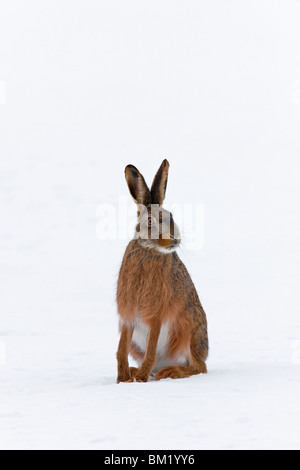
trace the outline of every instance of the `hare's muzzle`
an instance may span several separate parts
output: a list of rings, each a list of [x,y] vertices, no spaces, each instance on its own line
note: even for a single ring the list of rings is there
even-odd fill
[[[176,239],[177,238],[172,238],[172,241],[173,243],[170,248],[173,249],[177,248],[181,244],[181,240],[180,238]]]
[[[175,246],[179,246],[181,242],[181,238],[177,237],[179,238],[174,237],[176,236],[170,235],[170,238]]]

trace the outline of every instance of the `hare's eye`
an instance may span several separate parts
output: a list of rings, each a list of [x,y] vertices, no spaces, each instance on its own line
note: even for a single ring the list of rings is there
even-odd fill
[[[155,223],[155,219],[154,218],[150,216],[148,219],[148,225],[153,225]]]

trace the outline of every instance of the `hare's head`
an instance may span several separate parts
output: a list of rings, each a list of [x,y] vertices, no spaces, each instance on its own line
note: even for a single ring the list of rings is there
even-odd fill
[[[125,170],[125,174],[130,193],[138,206],[138,223],[136,229],[135,238],[139,240],[143,246],[154,249],[159,252],[167,254],[175,250],[180,244],[181,240],[181,236],[178,228],[174,221],[172,214],[162,207],[166,192],[168,178],[169,164],[167,160],[164,160],[155,177],[150,191],[141,173],[132,165],[128,165]]]

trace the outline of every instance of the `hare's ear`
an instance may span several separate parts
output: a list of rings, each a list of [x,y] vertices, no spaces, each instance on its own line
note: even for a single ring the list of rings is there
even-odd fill
[[[157,173],[154,179],[151,190],[151,198],[152,204],[157,204],[162,205],[165,198],[167,186],[168,178],[169,166],[170,168],[169,162],[165,159],[162,164]]]
[[[147,206],[151,204],[151,195],[148,187],[143,177],[136,167],[132,165],[128,165],[125,170],[125,175],[127,182],[129,190],[136,203]]]

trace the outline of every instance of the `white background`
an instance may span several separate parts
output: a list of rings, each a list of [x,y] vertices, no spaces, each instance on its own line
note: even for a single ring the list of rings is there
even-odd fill
[[[0,361],[0,447],[4,449],[143,449],[267,449],[299,448],[300,408],[299,232],[300,82],[300,0],[181,0],[84,0],[13,0],[1,2],[0,27],[0,81],[5,83],[5,98],[0,106],[0,340],[7,359]],[[120,262],[127,240],[100,240],[97,236],[97,207],[106,202],[118,205],[119,197],[129,197],[123,171],[128,162],[138,166],[149,182],[165,156],[171,164],[167,203],[205,204],[205,244],[201,252],[179,252],[191,273],[208,316],[211,348],[208,375],[182,380],[116,385],[116,352],[118,337],[115,290]]]

